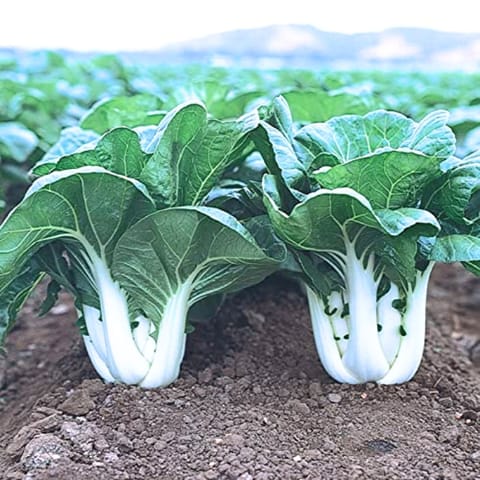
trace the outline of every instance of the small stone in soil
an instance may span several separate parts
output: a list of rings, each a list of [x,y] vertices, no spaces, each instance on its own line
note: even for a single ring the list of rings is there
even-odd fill
[[[389,439],[376,439],[370,440],[365,442],[366,447],[371,450],[377,453],[388,453],[397,448],[397,445]]]
[[[203,384],[208,384],[212,381],[213,375],[212,371],[209,367],[198,373],[198,381]]]
[[[442,406],[446,408],[449,408],[453,406],[453,401],[450,397],[446,397],[444,398],[440,398],[438,401],[438,403]]]
[[[335,393],[331,393],[327,395],[328,400],[332,403],[340,403],[342,399],[342,396],[339,394]]]
[[[51,434],[39,434],[32,439],[27,445],[21,458],[21,463],[25,471],[46,468],[50,465],[66,459],[69,453],[65,443],[57,437]]]
[[[456,425],[453,425],[446,427],[441,430],[438,438],[440,442],[444,443],[448,443],[454,445],[458,443],[460,435],[460,431]]]
[[[6,449],[7,454],[14,456],[20,456],[22,453],[25,447],[32,438],[40,432],[36,429],[31,426],[23,426],[17,433],[11,442]]]
[[[238,434],[232,433],[227,433],[225,436],[225,443],[229,445],[236,446],[241,446],[245,443],[244,437]]]
[[[474,452],[470,455],[470,459],[475,462],[479,462],[480,464],[480,450]]]
[[[175,432],[169,431],[171,432],[167,432],[163,435],[162,436],[162,440],[168,443],[175,439],[176,435]]]
[[[109,447],[108,443],[104,437],[102,436],[95,440],[94,445],[96,450],[101,451],[105,450]]]
[[[327,451],[332,451],[336,450],[337,446],[336,445],[331,439],[325,438],[323,441],[323,443],[322,448]]]
[[[293,411],[301,414],[308,415],[310,412],[310,408],[304,403],[297,399],[293,400],[289,400],[286,405],[289,408]]]
[[[206,390],[204,388],[200,387],[195,387],[193,390],[196,396],[201,397],[199,398],[204,398],[207,394]]]
[[[95,404],[88,393],[84,390],[80,390],[79,392],[67,398],[59,407],[63,412],[73,416],[81,416],[85,415],[90,411],[95,408]]]
[[[204,477],[205,478],[208,480],[214,480],[218,478],[218,473],[213,470],[207,470],[209,471],[205,472]]]
[[[478,417],[478,413],[472,410],[465,410],[461,415],[461,419],[465,420],[469,420],[472,422],[476,421]]]

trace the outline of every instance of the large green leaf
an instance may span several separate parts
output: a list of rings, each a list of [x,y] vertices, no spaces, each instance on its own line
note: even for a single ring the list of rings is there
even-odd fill
[[[305,187],[306,181],[306,172],[302,164],[297,157],[293,147],[288,138],[278,130],[267,123],[262,121],[257,129],[252,136],[254,140],[256,147],[260,152],[270,173],[283,179],[286,185],[293,188]]]
[[[192,151],[196,150],[198,143],[198,138],[207,127],[207,113],[203,105],[194,103],[181,105],[168,113],[163,119],[146,149],[154,153],[141,173],[141,181],[148,187],[152,194],[158,196],[165,205],[176,205],[179,199],[180,186],[185,180],[182,169],[184,164],[191,161]],[[200,158],[195,159],[200,162]]]
[[[258,126],[259,120],[257,112],[253,112],[233,121],[223,121],[209,120],[207,127],[197,140],[197,147],[195,151],[190,151],[181,167],[183,180],[179,190],[179,205],[198,205],[223,174],[226,168],[244,158],[250,142],[249,134]]]
[[[80,125],[83,129],[92,130],[100,134],[104,133],[108,130],[118,126],[134,127],[142,125],[153,125],[158,124],[165,114],[158,109],[162,108],[162,101],[157,96],[143,94],[129,97],[118,96],[98,103],[86,114],[82,120]]]
[[[434,157],[428,157],[420,153],[410,152],[388,151],[360,158],[329,168],[320,169],[312,175],[322,188],[333,189],[344,187],[349,187],[368,198],[373,207],[377,209],[384,208],[395,208],[416,206],[424,193],[425,186],[431,181],[441,175],[439,160]]]
[[[81,244],[84,248],[93,248],[101,258],[109,259],[118,238],[128,226],[153,208],[148,196],[142,185],[135,181],[112,173],[98,167],[84,167],[73,171],[56,172],[39,178],[28,191],[25,198],[10,214],[0,228],[0,293],[6,287],[36,251],[46,244],[59,239]]]
[[[446,263],[461,262],[474,262],[480,260],[480,238],[471,235],[451,234],[437,239],[430,253],[430,260]]]
[[[217,182],[228,167],[244,158],[246,150],[250,142],[249,133],[258,126],[258,114],[254,112],[232,121],[207,120],[206,111],[200,104],[183,104],[168,114],[160,125],[158,134],[152,140],[155,146],[153,154],[140,178],[154,195],[159,197],[164,206],[193,205],[201,204],[204,198]]]
[[[265,205],[277,235],[296,249],[301,250],[328,253],[346,253],[346,242],[354,242],[360,251],[358,256],[367,251],[374,251],[382,262],[386,264],[392,274],[396,271],[409,281],[415,276],[415,259],[417,252],[417,239],[421,236],[434,236],[438,234],[440,227],[434,216],[427,211],[414,208],[402,208],[394,210],[374,210],[366,198],[348,187],[332,190],[319,190],[310,194],[288,214],[281,210],[277,202],[278,196],[277,186],[272,176],[266,176],[264,180]]]
[[[63,130],[58,140],[32,169],[32,173],[37,176],[48,174],[55,169],[60,158],[64,156],[72,154],[80,148],[98,140],[99,136],[98,134],[90,130],[85,130],[78,127],[71,127]]]
[[[278,130],[291,142],[293,141],[294,129],[292,116],[289,105],[283,96],[279,96],[274,98],[269,106],[260,108],[261,118],[263,120]]]
[[[345,163],[355,159],[389,151],[407,152],[415,152],[442,160],[453,154],[455,150],[455,139],[453,133],[446,125],[448,114],[444,111],[433,112],[425,117],[420,123],[416,123],[410,119],[398,113],[378,110],[364,116],[348,115],[334,118],[324,123],[308,125],[300,130],[294,138],[305,148],[309,155],[309,164],[316,168],[327,166],[332,166]]]
[[[144,218],[126,231],[119,241],[115,250],[112,269],[114,276],[128,293],[134,309],[144,312],[149,319],[158,325],[162,321],[163,311],[169,298],[183,285],[187,284],[191,287],[190,305],[206,297],[217,293],[234,291],[259,282],[275,269],[280,260],[269,257],[258,245],[250,233],[233,217],[219,210],[206,207],[175,207],[156,212]]]
[[[77,152],[65,155],[55,158],[48,162],[42,161],[40,171],[37,167],[32,170],[37,174],[47,169],[56,171],[71,170],[86,166],[95,166],[102,167],[111,172],[130,177],[135,178],[139,177],[146,163],[148,156],[141,149],[139,136],[133,130],[124,127],[120,127],[109,131],[100,138],[97,142],[89,143]]]
[[[449,223],[455,224],[457,228],[464,228],[480,220],[480,211],[478,203],[478,195],[480,191],[480,162],[476,156],[470,156],[462,161],[450,162],[451,166],[439,180],[431,184],[424,196],[424,202],[426,207],[434,211],[439,218]]]

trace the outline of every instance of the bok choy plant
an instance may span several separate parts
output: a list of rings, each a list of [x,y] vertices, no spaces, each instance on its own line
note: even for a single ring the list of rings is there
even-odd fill
[[[294,132],[286,102],[280,98],[275,101],[266,122],[261,122],[254,136],[270,173],[263,178],[264,201],[275,231],[289,246],[297,263],[293,273],[301,279],[306,289],[318,354],[326,371],[339,382],[358,383],[373,381],[386,384],[402,383],[412,378],[420,364],[424,347],[426,301],[428,281],[435,261],[449,262],[462,261],[471,270],[477,273],[480,254],[478,203],[478,159],[452,160],[455,149],[455,138],[446,124],[448,113],[441,111],[433,112],[418,123],[400,114],[386,111],[375,111],[363,116],[349,115],[333,118],[324,123],[310,124]]]
[[[275,270],[284,253],[284,248],[278,241],[265,235],[265,217],[242,223],[220,209],[202,206],[203,200],[219,179],[224,170],[252,148],[248,134],[259,125],[256,113],[233,121],[221,122],[208,118],[204,106],[197,104],[185,104],[168,113],[158,126],[133,129],[122,127],[111,130],[101,136],[84,132],[87,143],[79,145],[72,137],[76,130],[66,133],[32,172],[38,176],[20,204],[13,210],[0,227],[0,342],[12,326],[20,307],[41,278],[47,274],[51,279],[43,311],[52,306],[61,286],[74,295],[86,349],[97,372],[105,381],[139,385],[146,388],[165,386],[177,379],[184,353],[190,306],[212,295],[236,291],[260,281]]]

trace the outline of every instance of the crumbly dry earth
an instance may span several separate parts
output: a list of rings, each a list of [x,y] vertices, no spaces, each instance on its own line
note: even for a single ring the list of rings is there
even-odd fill
[[[2,478],[31,480],[216,479],[266,480],[283,479],[422,479],[480,479],[480,328],[478,320],[480,305],[480,281],[454,267],[437,267],[429,294],[427,343],[424,361],[414,381],[400,386],[352,386],[335,384],[320,368],[313,343],[305,299],[292,284],[274,278],[229,300],[211,324],[197,329],[189,338],[188,348],[180,379],[168,389],[154,390],[103,384],[91,368],[74,326],[72,304],[66,296],[48,317],[36,319],[37,298],[29,301],[15,330],[10,334],[5,369],[0,368],[0,469]]]

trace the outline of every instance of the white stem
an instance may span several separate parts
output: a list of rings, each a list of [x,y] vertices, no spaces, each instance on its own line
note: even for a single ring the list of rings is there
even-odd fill
[[[94,344],[89,336],[83,336],[84,343],[91,362],[99,376],[107,383],[111,383],[115,382],[115,378],[111,374],[109,368],[96,349]]]
[[[154,324],[148,319],[142,315],[136,318],[138,325],[133,331],[133,336],[138,349],[141,351],[144,357],[150,363],[152,362],[155,351],[155,341],[151,336],[155,330]]]
[[[344,305],[342,294],[337,291],[333,291],[328,298],[328,310],[336,312],[329,315],[330,321],[334,332],[334,336],[341,355],[343,355],[346,349],[348,342],[345,338],[348,333],[348,327],[347,318],[342,316]]]
[[[181,364],[184,355],[186,339],[185,329],[189,303],[188,302],[192,287],[190,282],[181,284],[175,294],[170,297],[164,311],[163,317],[158,328],[158,333],[155,352],[150,368],[147,374],[140,383],[141,387],[148,388],[165,387],[177,379],[179,374]]]
[[[389,291],[385,295],[381,297],[377,304],[377,314],[378,322],[382,327],[379,333],[380,341],[384,355],[391,366],[398,353],[401,339],[400,332],[400,327],[402,323],[402,316],[399,310],[392,306],[392,302],[400,298],[399,289],[395,284],[391,284]]]
[[[107,357],[107,363],[111,373],[117,381],[128,384],[138,384],[148,372],[149,364],[137,347],[133,338],[126,298],[118,284],[114,282],[104,261],[95,254],[90,254],[95,281],[98,288],[102,321]]]
[[[344,383],[360,383],[344,366],[337,343],[334,337],[334,332],[329,318],[325,312],[325,305],[321,298],[306,285],[307,295],[312,323],[314,337],[317,350],[319,357],[324,368],[329,375],[339,382]]]
[[[377,330],[376,299],[378,285],[374,277],[374,258],[372,253],[365,268],[361,260],[357,256],[353,244],[346,242],[346,250],[347,258],[345,275],[349,308],[349,338],[347,348],[343,358],[343,363],[357,379],[357,383],[362,382],[375,381],[385,376],[389,369],[389,365],[382,350]]]
[[[100,311],[96,308],[84,304],[82,307],[83,315],[88,332],[88,336],[95,349],[96,353],[102,360],[105,364],[107,361],[107,354],[105,341],[103,327],[100,317]]]
[[[425,336],[426,305],[428,284],[430,276],[434,263],[432,262],[424,272],[417,272],[416,280],[414,288],[410,290],[407,296],[407,300],[406,311],[403,318],[403,325],[406,335],[401,337],[399,352],[389,372],[377,382],[383,384],[395,384],[407,382],[413,377],[421,363],[423,353]]]

